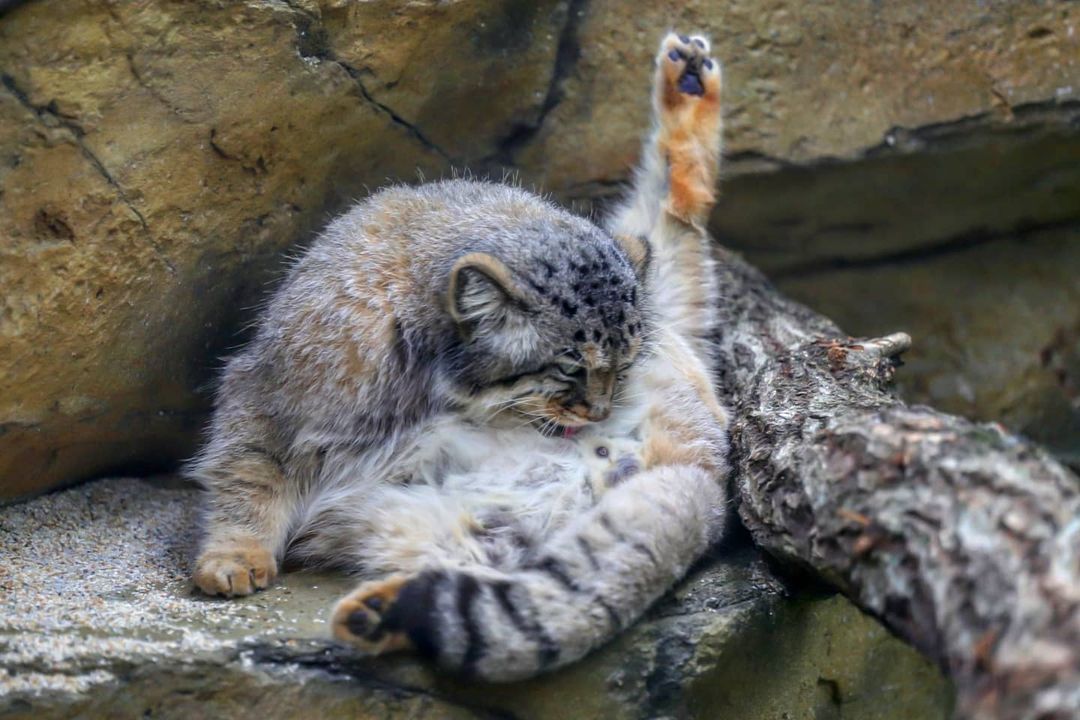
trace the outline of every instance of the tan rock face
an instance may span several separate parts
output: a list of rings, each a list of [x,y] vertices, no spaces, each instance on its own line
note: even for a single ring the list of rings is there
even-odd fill
[[[356,12],[354,4],[327,5],[327,26],[352,29],[333,39],[317,24],[319,9],[276,3],[103,3],[31,2],[7,14],[0,25],[0,128],[0,287],[0,497],[18,496],[120,465],[171,463],[191,451],[207,407],[206,395],[195,392],[210,380],[219,355],[235,345],[238,323],[283,268],[282,251],[319,227],[330,212],[388,179],[442,174],[449,164],[434,142],[483,153],[482,137],[510,128],[529,109],[527,96],[545,83],[541,68],[558,19],[542,2],[526,12],[497,3],[416,3],[388,14],[385,7]],[[444,112],[444,128],[430,142],[366,92],[368,83],[400,87],[402,96],[424,99],[407,108],[417,114]],[[476,106],[477,85],[453,88],[447,54],[482,83],[515,90]],[[531,40],[518,52],[497,46],[507,25]],[[332,60],[337,47],[356,66]],[[495,35],[473,32],[487,22]]]
[[[1080,10],[1068,3],[923,2],[870,4],[727,1],[638,3],[605,1],[355,2],[324,0],[218,3],[209,0],[144,3],[32,0],[0,17],[0,498],[18,497],[118,467],[170,466],[193,450],[208,407],[210,381],[222,355],[242,341],[241,325],[283,268],[282,252],[303,241],[352,199],[387,181],[441,176],[452,166],[497,172],[507,167],[566,201],[604,201],[627,176],[647,117],[647,77],[657,35],[669,25],[710,31],[727,66],[727,142],[732,180],[713,224],[726,240],[779,274],[825,257],[885,257],[981,228],[1005,232],[1023,224],[1068,226],[1078,220],[1075,101],[1080,95]],[[942,148],[920,127],[974,117],[947,147],[952,169],[940,184],[927,186]],[[1078,353],[1068,334],[1051,362],[1072,369]],[[887,200],[896,187],[903,204],[929,202],[921,221]],[[823,293],[801,285],[800,296],[814,303]],[[868,297],[893,297],[869,282]],[[841,159],[840,169],[817,166],[826,158]],[[962,204],[947,200],[958,186]]]
[[[725,65],[725,142],[730,172],[753,172],[770,163],[813,163],[829,158],[850,160],[885,142],[891,128],[914,128],[989,113],[1006,122],[1016,105],[1080,99],[1080,11],[1064,3],[980,3],[969,0],[875,3],[814,2],[793,4],[782,0],[747,0],[632,3],[613,0],[594,0],[583,5],[577,39],[581,56],[565,86],[563,101],[553,110],[535,140],[516,157],[548,187],[571,195],[588,195],[596,183],[622,179],[637,150],[636,139],[648,117],[647,73],[660,27],[698,28],[708,33]]]

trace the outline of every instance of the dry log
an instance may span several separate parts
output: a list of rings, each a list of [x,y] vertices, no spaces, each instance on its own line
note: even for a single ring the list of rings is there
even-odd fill
[[[759,545],[782,562],[808,570],[832,584],[940,665],[957,683],[957,717],[1040,720],[1080,717],[1080,479],[1041,449],[993,424],[978,424],[924,407],[907,405],[889,393],[887,386],[910,339],[901,333],[873,340],[850,339],[828,320],[780,295],[761,274],[732,254],[719,249],[723,296],[718,386],[733,410],[733,467],[739,515]]]

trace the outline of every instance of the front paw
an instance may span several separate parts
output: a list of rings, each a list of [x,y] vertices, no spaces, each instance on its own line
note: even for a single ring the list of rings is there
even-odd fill
[[[273,552],[254,539],[214,545],[203,552],[197,560],[193,579],[195,584],[203,593],[228,597],[245,596],[269,586],[277,576],[277,564]]]

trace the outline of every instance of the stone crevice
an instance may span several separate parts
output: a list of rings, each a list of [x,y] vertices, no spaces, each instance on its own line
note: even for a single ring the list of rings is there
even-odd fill
[[[1009,115],[1005,117],[993,112],[981,113],[909,128],[895,127],[886,132],[881,142],[862,151],[861,157],[876,157],[893,153],[915,152],[927,149],[945,150],[958,145],[968,145],[976,139],[982,131],[1006,131],[1013,133],[1037,131],[1054,127],[1075,130],[1080,128],[1080,101],[1049,99],[1012,106]],[[813,166],[830,162],[827,157],[810,165]]]
[[[1073,229],[1080,233],[1080,215],[1055,222],[1022,224],[1003,231],[992,231],[985,228],[976,228],[963,234],[892,252],[863,257],[833,256],[818,258],[784,268],[769,274],[773,279],[804,278],[813,275],[845,270],[862,270],[928,261],[947,255],[959,253],[993,243],[1013,240],[1018,241],[1050,231]]]
[[[189,118],[184,110],[173,103],[162,93],[146,80],[138,69],[135,60],[133,53],[127,52],[125,57],[129,71],[136,83],[182,122],[189,124],[195,124],[193,120]]]
[[[31,112],[40,120],[47,115],[52,118],[69,133],[71,141],[78,147],[83,155],[95,170],[113,189],[121,201],[136,218],[155,253],[172,274],[176,273],[175,267],[154,240],[145,216],[133,203],[124,188],[115,178],[100,159],[84,141],[85,131],[77,122],[56,112],[49,106],[36,106],[30,100],[26,92],[21,89],[10,74],[0,72],[0,84],[24,107]]]
[[[353,81],[362,99],[379,113],[385,116],[395,125],[401,128],[411,137],[425,148],[449,163],[454,162],[449,153],[432,140],[416,125],[407,120],[389,106],[377,100],[367,88],[361,77],[364,72],[371,72],[366,69],[360,69],[339,58],[332,48],[329,39],[329,34],[321,22],[320,18],[304,8],[296,6],[291,0],[282,0],[295,14],[294,25],[297,37],[297,51],[300,57],[313,59],[319,61],[328,61],[341,68]]]
[[[588,0],[569,0],[566,12],[566,19],[559,36],[551,78],[537,117],[530,123],[517,125],[503,138],[497,142],[498,150],[492,159],[506,165],[514,165],[514,155],[539,132],[548,116],[559,104],[564,96],[564,83],[576,66],[581,55],[580,30],[584,17]]]
[[[361,78],[362,71],[343,61],[334,57],[327,58],[341,67],[353,79],[360,94],[366,101],[380,112],[385,115],[396,125],[402,128],[423,146],[438,155],[447,162],[453,162],[451,156],[422,132],[419,127],[406,120],[387,105],[375,99],[364,84]]]
[[[930,151],[939,152],[970,144],[984,131],[1014,133],[1037,132],[1055,128],[1074,131],[1080,127],[1080,102],[1049,99],[1012,107],[1012,112],[1006,119],[991,112],[962,117],[947,121],[911,127],[893,127],[886,132],[879,143],[865,147],[849,157],[821,156],[807,162],[797,162],[750,148],[724,154],[725,177],[772,170],[810,170],[884,157]]]
[[[243,665],[249,662],[270,668],[280,668],[290,672],[298,668],[323,674],[331,679],[344,679],[363,686],[397,695],[417,696],[464,709],[485,720],[517,720],[517,716],[504,710],[496,710],[451,698],[441,693],[410,683],[401,683],[378,677],[362,665],[364,658],[345,648],[332,644],[315,641],[303,647],[296,641],[289,641],[288,647],[267,643],[254,643],[240,649],[234,659]]]

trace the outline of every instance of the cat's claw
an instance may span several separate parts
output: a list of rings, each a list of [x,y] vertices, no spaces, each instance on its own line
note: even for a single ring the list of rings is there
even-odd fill
[[[197,560],[193,583],[205,594],[229,597],[245,596],[268,587],[277,576],[277,563],[272,553],[256,541],[245,541],[222,547],[210,548],[203,552]]]

